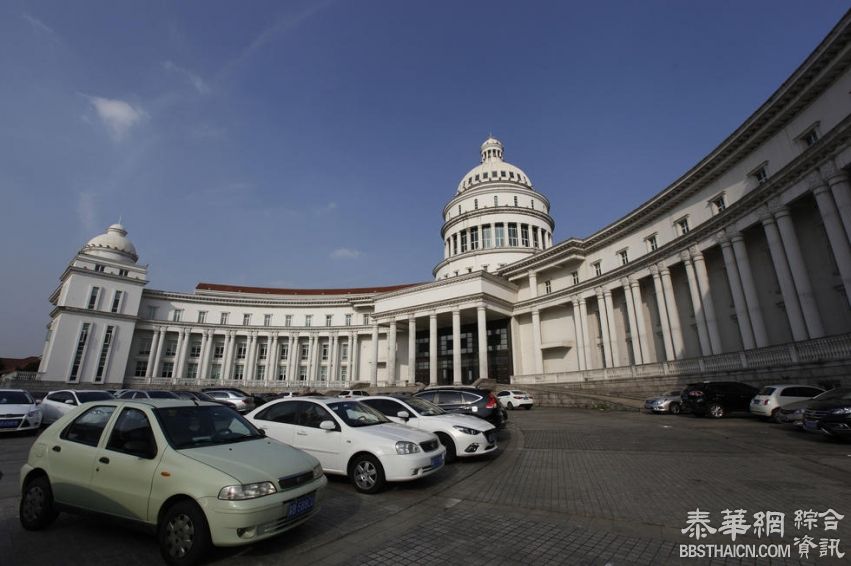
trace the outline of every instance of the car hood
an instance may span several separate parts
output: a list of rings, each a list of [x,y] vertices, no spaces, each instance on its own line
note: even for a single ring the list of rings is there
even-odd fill
[[[822,411],[851,406],[851,400],[845,399],[834,399],[836,400],[813,401],[809,401],[806,408],[811,410]]]
[[[362,433],[373,435],[378,438],[395,442],[398,441],[406,441],[418,443],[431,440],[434,436],[430,433],[424,432],[406,425],[395,423],[385,423],[363,427],[355,427],[352,429]]]
[[[316,458],[298,449],[269,438],[179,450],[178,452],[185,456],[215,468],[244,484],[266,480],[273,481],[279,478],[306,472],[311,470],[320,463]]]
[[[4,404],[0,406],[0,416],[5,415],[16,415],[25,414],[38,408],[36,404]]]
[[[653,397],[647,399],[646,402],[667,401],[680,400],[680,396],[661,395]]]
[[[495,426],[485,420],[475,416],[458,414],[447,413],[447,414],[419,417],[431,421],[438,421],[453,426],[462,426],[485,432],[496,428]]]

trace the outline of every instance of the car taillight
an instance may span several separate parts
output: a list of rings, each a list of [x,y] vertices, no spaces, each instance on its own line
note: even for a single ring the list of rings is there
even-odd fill
[[[488,396],[488,400],[486,405],[485,408],[490,409],[491,409],[495,408],[497,404],[497,400],[493,393],[489,393]]]
[[[767,405],[768,403],[768,399],[766,399],[763,401],[763,405]]]

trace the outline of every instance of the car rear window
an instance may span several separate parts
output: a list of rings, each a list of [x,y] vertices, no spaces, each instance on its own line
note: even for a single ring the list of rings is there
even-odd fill
[[[758,395],[764,396],[768,396],[772,394],[773,394],[776,389],[775,387],[764,387],[759,391]]]
[[[34,401],[26,392],[8,391],[0,392],[0,405],[34,404]]]
[[[80,402],[83,403],[94,401],[109,400],[114,399],[113,395],[105,391],[96,391],[92,392],[78,392],[77,396]]]
[[[179,398],[174,393],[167,391],[149,391],[148,394],[150,398],[155,399],[172,399]]]

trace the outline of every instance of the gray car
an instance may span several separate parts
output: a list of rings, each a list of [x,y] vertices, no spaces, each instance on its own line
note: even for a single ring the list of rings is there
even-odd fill
[[[681,398],[681,390],[675,390],[670,392],[666,393],[647,399],[644,406],[645,409],[654,413],[665,413],[678,414],[682,411]]]

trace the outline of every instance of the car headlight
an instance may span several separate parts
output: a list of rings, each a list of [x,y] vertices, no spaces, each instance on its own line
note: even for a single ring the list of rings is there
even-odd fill
[[[840,408],[832,409],[831,414],[836,415],[840,415],[851,414],[851,407],[842,407]]]
[[[41,413],[40,409],[36,409],[27,413],[27,418],[31,419],[37,417],[41,418]]]
[[[415,453],[420,452],[420,448],[416,443],[404,441],[400,441],[395,444],[396,453],[402,455],[407,454],[411,454]]]
[[[224,500],[241,500],[252,499],[276,493],[277,489],[272,482],[267,481],[249,484],[226,486],[220,490],[218,498]]]
[[[313,478],[314,480],[320,478],[324,473],[321,464],[317,464],[313,469]]]
[[[480,431],[470,428],[462,426],[456,425],[453,428],[465,434],[472,435],[476,435],[480,434]]]

